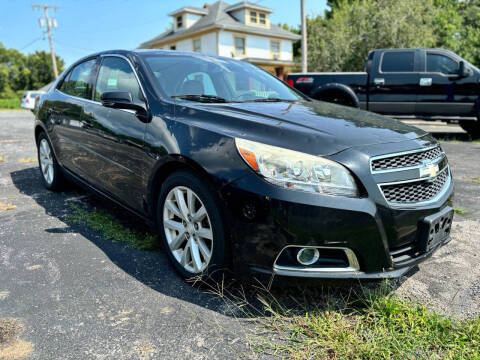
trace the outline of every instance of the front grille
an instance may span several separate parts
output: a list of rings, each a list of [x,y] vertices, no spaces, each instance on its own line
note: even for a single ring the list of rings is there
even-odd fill
[[[388,157],[372,160],[371,166],[373,171],[378,171],[396,169],[420,165],[422,162],[422,160],[431,160],[436,159],[442,155],[442,151],[439,145],[437,147],[424,151],[416,152]]]
[[[441,191],[450,176],[448,166],[439,174],[433,180],[422,180],[404,183],[395,184],[381,185],[381,189],[387,201],[393,203],[413,203],[427,201],[432,199]]]

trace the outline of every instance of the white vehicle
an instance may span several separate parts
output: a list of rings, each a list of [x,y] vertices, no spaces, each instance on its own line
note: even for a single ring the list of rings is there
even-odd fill
[[[45,93],[45,91],[27,91],[22,95],[21,107],[26,109],[33,110],[35,106],[36,97],[41,95]]]

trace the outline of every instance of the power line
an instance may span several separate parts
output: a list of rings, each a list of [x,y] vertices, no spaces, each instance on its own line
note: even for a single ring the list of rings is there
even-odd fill
[[[19,51],[23,51],[26,48],[30,46],[36,42],[44,38],[42,37],[38,37],[40,38],[37,38],[33,40],[26,45],[20,48]]]
[[[57,28],[57,23],[55,18],[49,18],[48,11],[50,9],[54,10],[58,9],[58,6],[44,5],[39,5],[37,4],[32,6],[33,9],[43,9],[45,18],[40,18],[40,25],[42,28],[46,26],[52,58],[52,63],[55,79],[58,78],[58,73],[55,54],[53,45],[53,41],[51,32],[51,28]]]

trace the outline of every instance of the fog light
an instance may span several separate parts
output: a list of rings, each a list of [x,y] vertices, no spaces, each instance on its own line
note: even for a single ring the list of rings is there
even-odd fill
[[[314,263],[318,260],[320,256],[319,251],[315,248],[302,248],[298,251],[297,255],[297,259],[299,263],[305,266],[310,265]]]

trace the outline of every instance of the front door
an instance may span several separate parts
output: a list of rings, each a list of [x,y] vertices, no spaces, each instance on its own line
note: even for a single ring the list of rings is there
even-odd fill
[[[459,60],[442,52],[432,50],[426,52],[426,57],[425,61],[426,67],[425,72],[420,74],[419,85],[419,89],[416,110],[416,115],[435,116],[473,116],[474,112],[474,104],[478,95],[478,82],[471,76],[464,78],[458,77],[459,64]]]
[[[369,110],[377,113],[393,115],[413,115],[415,110],[417,87],[419,79],[419,56],[418,51],[412,50],[389,50],[383,52],[378,60],[376,59],[375,71],[371,75],[369,81]]]
[[[124,201],[131,207],[140,212],[144,211],[143,198],[147,188],[147,156],[144,150],[144,136],[147,125],[137,117],[134,111],[109,108],[102,106],[100,101],[102,93],[116,90],[129,91],[135,103],[145,103],[145,99],[132,67],[125,58],[114,56],[107,56],[102,59],[96,82],[94,94],[94,102],[85,107],[85,113],[82,121],[89,135],[87,144],[95,153],[95,167],[90,169],[96,180],[96,184],[104,191]]]

